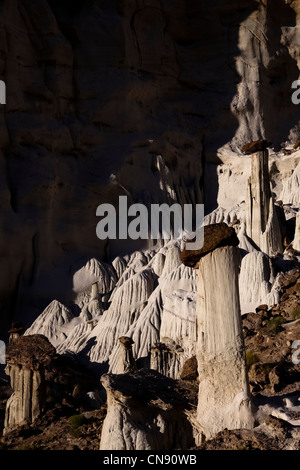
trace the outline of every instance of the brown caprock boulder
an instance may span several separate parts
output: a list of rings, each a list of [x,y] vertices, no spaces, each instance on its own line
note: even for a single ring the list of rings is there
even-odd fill
[[[220,223],[208,225],[204,227],[204,243],[202,248],[198,250],[187,250],[185,247],[182,251],[180,255],[181,262],[186,266],[190,267],[197,268],[200,258],[211,252],[217,248],[225,246],[238,246],[239,241],[234,228],[228,226],[225,222]]]

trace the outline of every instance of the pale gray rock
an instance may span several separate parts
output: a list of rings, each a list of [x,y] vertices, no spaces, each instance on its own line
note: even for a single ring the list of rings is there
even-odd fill
[[[148,269],[144,269],[135,274],[122,284],[118,289],[114,291],[110,299],[110,305],[108,310],[104,311],[93,329],[85,340],[92,343],[92,345],[88,353],[88,357],[92,362],[103,363],[111,359],[112,352],[117,344],[116,338],[126,335],[132,337],[129,333],[130,328],[139,318],[149,298],[155,287],[155,283],[157,278],[153,271]],[[72,346],[68,340],[68,349],[70,350]],[[74,338],[78,345],[78,339]],[[83,342],[82,348],[85,346]]]
[[[99,290],[99,282],[96,282],[92,284],[91,293],[89,301],[83,308],[80,314],[80,317],[85,321],[89,321],[97,317],[103,313],[104,309],[102,303],[99,298],[100,297]]]
[[[71,321],[73,320],[74,316],[69,308],[68,308],[56,300],[53,300],[33,323],[25,332],[24,335],[28,335],[41,334],[47,337],[51,343],[55,346],[62,342],[66,338],[66,334],[68,330]]]
[[[238,248],[229,246],[216,249],[199,260],[198,277],[199,275],[197,306],[198,344],[197,356],[198,362],[199,384],[197,419],[199,426],[200,439],[209,439],[223,429],[253,428],[254,424],[254,418],[248,382],[241,324],[241,316],[238,283],[238,272],[240,261]]]
[[[293,170],[291,175],[283,181],[283,188],[280,197],[284,204],[291,204],[296,206],[300,206],[300,161],[294,170]]]
[[[44,401],[42,388],[43,384],[43,373],[39,370],[31,370],[28,368],[24,368],[20,365],[7,365],[6,372],[10,377],[10,382],[14,392],[8,400],[6,406],[5,419],[3,433],[5,434],[8,432],[21,425],[31,423],[42,414],[45,405]]]
[[[296,218],[295,234],[293,242],[293,248],[298,251],[300,251],[300,211],[299,211]]]
[[[173,379],[177,379],[183,365],[185,361],[185,358],[183,354],[184,350],[180,346],[168,341],[169,344],[159,343],[155,344],[151,349],[150,356],[150,369],[155,370],[165,376]]]
[[[113,267],[107,263],[101,262],[94,258],[90,258],[87,262],[83,267],[76,271],[73,277],[73,292],[81,292],[85,290],[97,282],[98,294],[102,294],[111,293],[117,281],[117,276],[115,271]]]
[[[258,305],[265,304],[272,306],[270,293],[271,293],[274,277],[273,269],[268,256],[263,253],[258,251],[253,252],[248,254],[242,259],[239,276],[239,290],[241,310],[242,314],[254,311]]]

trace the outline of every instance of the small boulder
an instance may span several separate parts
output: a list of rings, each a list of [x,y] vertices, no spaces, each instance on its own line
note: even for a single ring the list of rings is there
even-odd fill
[[[196,356],[192,356],[192,357],[186,360],[180,372],[180,379],[185,380],[196,380],[198,376],[198,365]]]

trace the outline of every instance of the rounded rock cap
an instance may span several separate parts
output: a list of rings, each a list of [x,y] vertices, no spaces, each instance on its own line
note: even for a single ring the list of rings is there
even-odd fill
[[[204,243],[202,248],[198,250],[187,250],[185,247],[182,251],[180,255],[181,262],[186,266],[190,267],[197,268],[200,258],[213,251],[217,248],[228,246],[238,246],[239,240],[237,236],[234,228],[227,225],[226,223],[222,222],[223,223],[211,224],[204,227]]]

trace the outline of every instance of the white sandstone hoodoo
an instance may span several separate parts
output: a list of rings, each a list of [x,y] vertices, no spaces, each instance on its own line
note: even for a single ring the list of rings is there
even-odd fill
[[[20,425],[33,423],[35,419],[41,415],[44,410],[46,401],[45,378],[45,367],[49,364],[56,353],[55,349],[47,339],[47,338],[41,335],[34,335],[30,336],[21,336],[9,342],[7,349],[7,365],[5,371],[10,377],[11,386],[14,391],[8,400],[6,406],[4,429],[3,433],[5,434]]]
[[[269,154],[268,149],[252,153],[251,171],[251,175],[249,179],[246,198],[246,231],[247,235],[261,251],[270,256],[275,256],[283,251],[282,244],[282,239],[279,221],[273,199],[271,191],[269,173]]]
[[[295,234],[294,237],[293,246],[294,250],[299,251],[300,253],[300,211],[297,213],[296,220]]]
[[[241,321],[241,316],[238,283],[238,272],[240,261],[240,255],[235,238],[234,229],[226,228],[225,224],[216,224],[206,227],[204,247],[198,253],[198,294],[196,311],[198,328],[198,347],[197,356],[198,362],[199,384],[197,419],[201,435],[200,440],[204,438],[209,439],[223,429],[253,428],[254,421],[246,367]],[[232,230],[232,239],[226,235]],[[192,259],[196,260],[195,252]],[[216,249],[212,248],[215,242]],[[188,262],[187,255],[184,261]]]
[[[125,336],[123,336],[119,338],[120,347],[119,356],[118,370],[117,373],[122,374],[131,372],[135,370],[136,368],[136,364],[133,355],[132,348],[132,344],[134,344],[133,340],[129,337]]]

